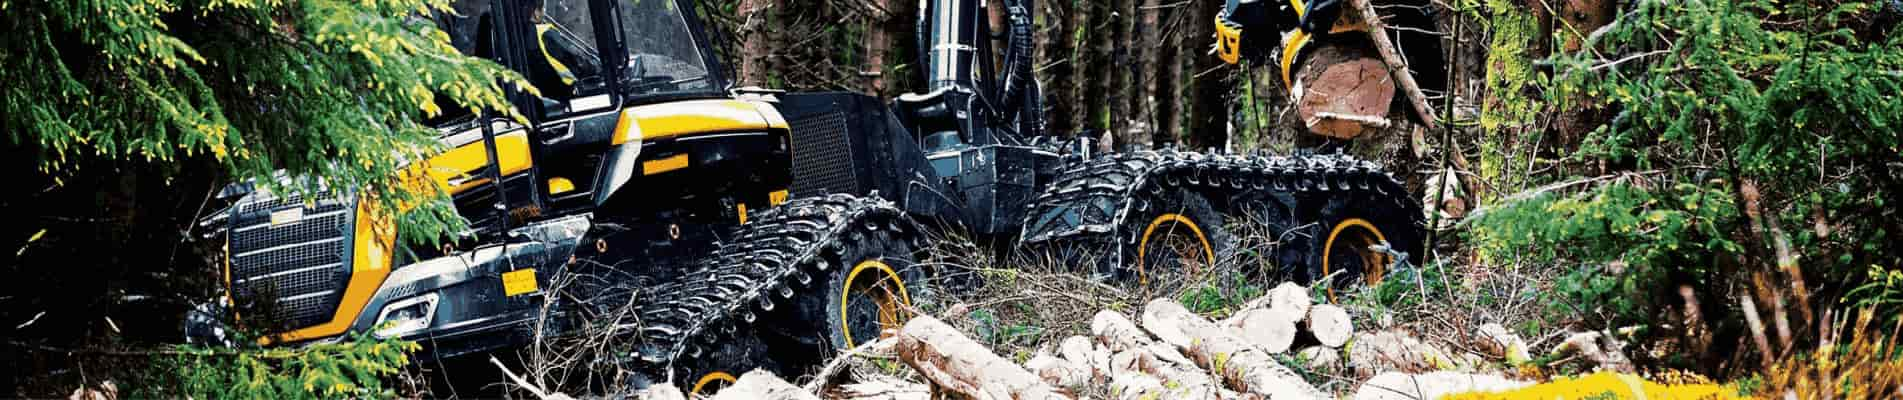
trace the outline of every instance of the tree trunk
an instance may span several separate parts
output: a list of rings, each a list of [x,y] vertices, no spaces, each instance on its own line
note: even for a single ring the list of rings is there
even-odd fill
[[[1134,125],[1140,128],[1137,133],[1141,137],[1131,137],[1131,143],[1150,147],[1160,127],[1155,115],[1159,80],[1157,71],[1159,71],[1158,58],[1161,49],[1159,33],[1164,29],[1158,24],[1161,11],[1157,0],[1142,0],[1141,6],[1133,15],[1139,16],[1138,21],[1135,25],[1132,46],[1137,52],[1136,60],[1131,65],[1130,75],[1136,80],[1136,86],[1130,99],[1132,105]]]
[[[922,316],[913,319],[900,330],[896,347],[900,359],[940,388],[975,398],[986,399],[1070,399],[1034,375],[1008,360],[990,352],[986,347],[964,336],[954,328],[932,317]]]
[[[1157,88],[1151,94],[1156,96],[1156,116],[1160,123],[1153,142],[1157,147],[1178,143],[1183,136],[1182,131],[1185,119],[1181,111],[1184,107],[1182,100],[1186,95],[1183,63],[1179,55],[1194,56],[1195,52],[1181,48],[1179,37],[1184,36],[1179,25],[1188,17],[1181,17],[1185,12],[1181,6],[1174,6],[1159,10],[1159,21],[1171,28],[1158,37],[1156,44],[1160,50],[1157,61],[1158,70],[1155,75],[1159,77]]]
[[[1202,50],[1210,48],[1214,35],[1214,22],[1221,7],[1193,2],[1189,14],[1194,16],[1180,26],[1185,34],[1179,37],[1180,41],[1179,47],[1189,59],[1187,63],[1189,67],[1184,72],[1193,88],[1190,108],[1187,141],[1194,149],[1215,148],[1227,148],[1227,122],[1230,118],[1227,103],[1232,86],[1233,70],[1214,55],[1207,54]]]
[[[738,8],[742,23],[740,29],[742,49],[740,57],[741,61],[738,75],[738,84],[742,86],[753,85],[763,86],[767,84],[767,74],[769,62],[773,51],[773,41],[769,36],[769,16],[774,14],[779,7],[778,0],[740,0]]]
[[[865,62],[861,68],[861,75],[864,79],[864,93],[877,98],[886,98],[885,68],[887,61],[887,52],[895,47],[890,40],[891,26],[896,14],[891,12],[893,0],[868,0],[874,10],[866,23],[864,43]]]
[[[1046,131],[1058,135],[1074,134],[1077,130],[1073,118],[1076,111],[1072,88],[1076,87],[1076,74],[1071,41],[1075,26],[1070,16],[1073,12],[1070,1],[1046,1],[1039,20],[1044,21],[1037,36],[1040,67],[1045,66],[1042,91],[1045,95],[1048,111],[1045,116],[1048,127]]]

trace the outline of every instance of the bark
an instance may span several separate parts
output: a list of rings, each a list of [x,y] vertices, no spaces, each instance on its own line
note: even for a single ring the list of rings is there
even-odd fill
[[[1196,52],[1180,47],[1180,37],[1185,35],[1179,25],[1189,18],[1178,18],[1185,11],[1180,7],[1171,7],[1160,10],[1159,21],[1172,28],[1158,37],[1156,44],[1159,49],[1156,74],[1159,78],[1156,89],[1150,93],[1156,96],[1155,116],[1159,125],[1153,136],[1153,146],[1160,147],[1178,142],[1181,137],[1185,118],[1181,110],[1183,106],[1182,100],[1186,95],[1184,88],[1185,79],[1184,68],[1180,55],[1184,57],[1194,57]]]
[[[1195,149],[1216,148],[1227,148],[1227,123],[1230,113],[1226,103],[1233,86],[1230,77],[1234,76],[1234,69],[1229,67],[1214,55],[1206,54],[1205,50],[1211,47],[1214,34],[1214,21],[1221,8],[1211,4],[1207,5],[1192,3],[1191,18],[1179,26],[1186,34],[1179,37],[1180,41],[1179,47],[1190,58],[1189,69],[1184,71],[1193,87],[1187,142]]]
[[[742,375],[733,385],[722,390],[715,396],[713,400],[740,400],[744,399],[753,400],[820,400],[817,396],[780,378],[772,373],[762,370],[756,370]]]
[[[1279,364],[1268,354],[1252,347],[1229,330],[1192,313],[1168,298],[1151,301],[1144,309],[1144,327],[1154,333],[1161,331],[1170,333],[1174,341],[1170,342],[1190,355],[1195,362],[1218,376],[1230,387],[1276,399],[1290,398],[1299,399],[1320,399],[1331,398],[1303,380],[1299,375]]]
[[[1092,90],[1096,87],[1096,83],[1102,80],[1100,63],[1094,62],[1094,50],[1090,39],[1095,32],[1091,15],[1096,6],[1091,1],[1071,2],[1073,7],[1066,16],[1069,26],[1063,38],[1074,50],[1068,58],[1068,63],[1072,65],[1071,72],[1078,74],[1068,79],[1070,83],[1065,90],[1067,100],[1074,103],[1071,112],[1060,116],[1071,121],[1070,125],[1076,133],[1083,133],[1095,127],[1091,115],[1096,112],[1095,106],[1102,103],[1098,101],[1090,101]],[[1081,37],[1075,34],[1080,31],[1084,32]]]
[[[900,359],[941,389],[980,399],[1067,399],[1071,398],[1044,382],[1037,376],[1006,359],[992,353],[984,346],[964,336],[954,328],[934,318],[923,316],[912,319],[900,330],[897,348]]]
[[[885,99],[886,87],[884,71],[889,50],[895,47],[891,41],[891,22],[896,16],[890,12],[893,0],[868,0],[875,10],[867,22],[864,49],[866,56],[865,64],[861,68],[861,75],[864,79],[864,91],[869,95]]]
[[[1208,374],[1196,367],[1193,361],[1183,356],[1174,347],[1155,341],[1133,322],[1119,312],[1105,310],[1099,312],[1092,320],[1091,331],[1110,348],[1126,353],[1135,352],[1139,354],[1140,370],[1169,382],[1175,382],[1179,387],[1216,386]]]
[[[739,0],[738,13],[742,23],[740,30],[742,48],[738,84],[742,86],[766,84],[769,61],[773,52],[773,41],[769,36],[769,18],[779,7],[779,0]]]
[[[1350,316],[1344,309],[1333,305],[1324,304],[1314,306],[1310,311],[1305,325],[1321,344],[1331,347],[1342,347],[1354,333]]]
[[[1142,124],[1135,117],[1136,111],[1141,105],[1139,101],[1143,87],[1138,62],[1139,55],[1142,51],[1142,45],[1138,40],[1138,4],[1144,0],[1119,0],[1113,20],[1118,29],[1118,35],[1109,43],[1115,49],[1112,73],[1118,80],[1111,98],[1112,106],[1111,120],[1117,136],[1115,145],[1120,148],[1137,141],[1142,132],[1138,127]]]
[[[1074,12],[1071,1],[1047,1],[1042,8],[1039,19],[1042,23],[1037,36],[1040,67],[1044,67],[1043,90],[1047,99],[1048,110],[1046,117],[1049,132],[1060,135],[1076,133],[1077,129],[1072,117],[1077,113],[1073,93],[1077,78],[1071,40],[1076,26],[1071,16]]]
[[[1137,12],[1140,21],[1136,25],[1134,48],[1138,50],[1137,60],[1132,65],[1132,76],[1138,78],[1137,89],[1132,95],[1135,125],[1140,126],[1143,137],[1132,137],[1133,143],[1146,146],[1151,145],[1161,127],[1156,117],[1159,88],[1159,56],[1161,52],[1161,32],[1164,28],[1159,25],[1161,11],[1158,4],[1160,0],[1142,0],[1142,5]]]

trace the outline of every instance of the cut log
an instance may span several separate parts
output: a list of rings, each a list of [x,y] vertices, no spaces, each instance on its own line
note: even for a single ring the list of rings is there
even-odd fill
[[[1120,349],[1125,352],[1140,351],[1142,355],[1139,359],[1142,372],[1155,376],[1174,386],[1181,387],[1216,386],[1214,381],[1207,373],[1196,366],[1194,362],[1180,353],[1176,348],[1153,340],[1125,316],[1114,311],[1105,310],[1098,313],[1093,319],[1091,327],[1093,334],[1098,336],[1110,348]]]
[[[1155,377],[1137,372],[1129,372],[1115,375],[1110,380],[1110,391],[1112,399],[1133,400],[1167,398],[1167,390],[1163,381]]]
[[[1624,373],[1632,373],[1635,369],[1633,364],[1623,351],[1625,344],[1612,336],[1595,331],[1575,334],[1565,340],[1552,351],[1556,355],[1565,355],[1571,353],[1575,353],[1594,363],[1598,369]]]
[[[1144,327],[1154,333],[1160,331],[1181,333],[1183,341],[1171,343],[1184,351],[1198,364],[1217,376],[1231,388],[1276,399],[1324,399],[1330,397],[1303,380],[1291,370],[1279,364],[1267,353],[1255,348],[1226,327],[1220,326],[1192,313],[1181,305],[1168,299],[1155,299],[1144,308]]]
[[[1477,329],[1476,336],[1478,340],[1477,347],[1488,355],[1497,358],[1502,358],[1513,364],[1525,362],[1531,360],[1527,344],[1520,336],[1513,333],[1503,326],[1497,323],[1487,323]]]
[[[1528,382],[1512,380],[1497,376],[1442,371],[1415,375],[1392,372],[1380,374],[1362,385],[1354,395],[1353,400],[1403,400],[1434,399],[1451,394],[1475,392],[1495,392],[1506,391],[1528,386]]]
[[[1024,367],[1037,375],[1047,383],[1061,387],[1072,387],[1087,384],[1095,374],[1089,366],[1077,364],[1069,360],[1041,352],[1025,363]]]
[[[1291,282],[1284,282],[1269,291],[1268,297],[1270,298],[1270,308],[1285,310],[1298,318],[1305,317],[1313,303],[1309,289]]]
[[[1384,120],[1392,103],[1396,86],[1385,65],[1362,47],[1338,43],[1315,43],[1313,51],[1303,58],[1299,65],[1293,66],[1295,79],[1291,93],[1296,99],[1296,112],[1305,129],[1319,135],[1340,139],[1353,139],[1369,129],[1362,121],[1371,119]]]
[[[842,385],[836,390],[828,394],[827,398],[832,398],[848,400],[931,400],[931,393],[929,387],[922,383],[911,382],[889,376],[875,375],[871,377],[861,377],[858,382]]]
[[[1457,368],[1456,360],[1450,356],[1448,352],[1423,342],[1407,334],[1395,331],[1383,331],[1379,332],[1355,334],[1354,345],[1348,348],[1348,362],[1358,378],[1370,378],[1379,373],[1392,371],[1405,372],[1422,372]]]
[[[1273,354],[1285,353],[1293,343],[1297,335],[1296,320],[1289,317],[1287,310],[1277,309],[1257,309],[1244,311],[1233,318],[1233,326],[1243,338],[1263,351]]]
[[[1307,369],[1325,374],[1331,374],[1340,369],[1342,360],[1339,349],[1316,345],[1303,348],[1297,352],[1298,359],[1303,360]]]
[[[954,328],[932,317],[920,316],[910,321],[900,330],[897,348],[900,359],[939,388],[978,399],[1066,399],[1070,398],[1035,375],[961,334]]]
[[[1408,69],[1411,68],[1401,56],[1397,47],[1389,37],[1387,27],[1369,0],[1348,0],[1353,12],[1343,14],[1354,14],[1369,26],[1368,30],[1369,36],[1388,71],[1398,85],[1419,118],[1430,128],[1437,127],[1437,117],[1428,106],[1425,95]],[[1428,68],[1438,68],[1442,66],[1424,66]]]
[[[636,393],[635,398],[641,400],[684,400],[687,398],[680,389],[670,385],[660,385],[656,384],[644,389]]]
[[[713,400],[735,400],[748,399],[771,400],[820,400],[817,396],[780,378],[772,373],[762,370],[754,370],[743,375],[731,386],[721,390],[714,396]]]
[[[1306,327],[1316,338],[1321,344],[1331,347],[1342,347],[1353,335],[1353,330],[1351,318],[1348,312],[1337,306],[1324,304],[1317,305],[1310,309],[1306,323]]]

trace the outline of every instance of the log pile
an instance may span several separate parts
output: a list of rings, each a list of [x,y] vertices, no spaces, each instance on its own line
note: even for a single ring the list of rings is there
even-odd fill
[[[911,320],[891,338],[877,342],[877,357],[905,367],[896,377],[888,371],[860,374],[833,385],[831,363],[817,382],[802,389],[766,372],[750,372],[712,398],[826,399],[883,400],[953,398],[986,399],[1332,399],[1346,396],[1359,399],[1430,398],[1443,394],[1479,390],[1509,390],[1529,384],[1500,377],[1447,371],[1456,357],[1399,331],[1355,332],[1350,314],[1339,306],[1316,303],[1307,288],[1285,283],[1222,320],[1208,319],[1169,299],[1154,299],[1129,315],[1111,310],[1098,311],[1090,321],[1088,334],[1066,337],[1031,354],[1021,363],[1000,355],[941,320],[924,315]],[[1478,346],[1500,356],[1525,357],[1524,342],[1500,326],[1487,326],[1477,333],[1495,344]],[[1363,383],[1353,391],[1325,390],[1303,376],[1337,376],[1346,364]],[[636,398],[677,399],[679,391],[661,391]]]

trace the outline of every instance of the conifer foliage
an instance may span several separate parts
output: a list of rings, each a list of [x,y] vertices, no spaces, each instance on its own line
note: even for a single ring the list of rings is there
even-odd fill
[[[492,62],[460,55],[428,16],[451,12],[448,0],[0,0],[0,29],[8,33],[0,45],[0,70],[8,71],[7,83],[0,86],[0,128],[13,144],[38,149],[40,172],[56,177],[84,168],[88,160],[128,160],[161,164],[208,156],[236,180],[251,179],[276,187],[275,175],[323,177],[326,189],[399,193],[384,199],[440,197],[436,191],[388,191],[406,160],[418,160],[438,150],[433,131],[419,122],[448,108],[509,110],[503,84],[523,82],[519,76]],[[461,223],[442,202],[434,202],[401,225],[410,233],[433,233]],[[318,189],[312,180],[288,189]]]

